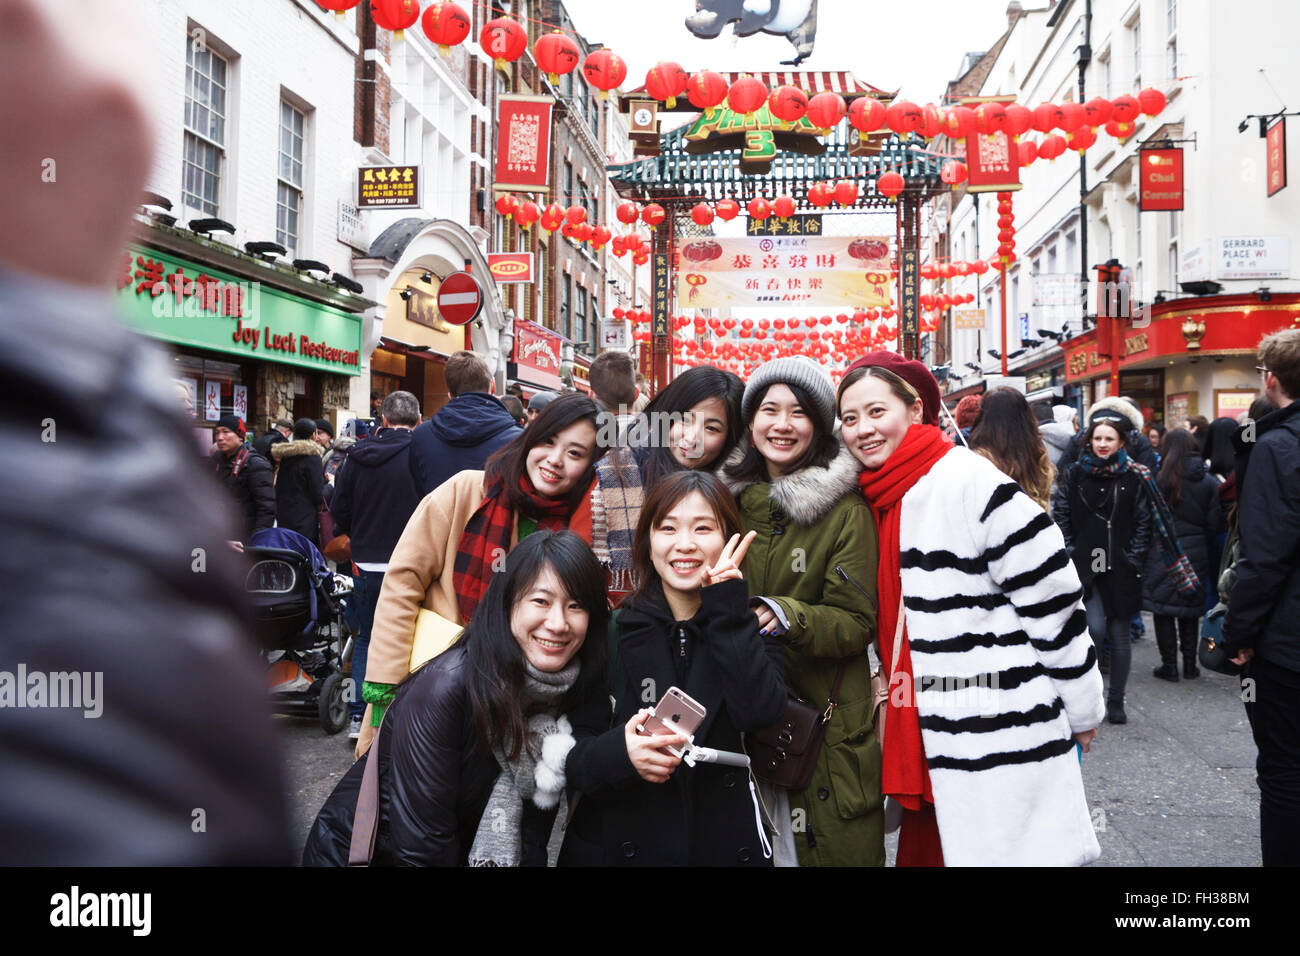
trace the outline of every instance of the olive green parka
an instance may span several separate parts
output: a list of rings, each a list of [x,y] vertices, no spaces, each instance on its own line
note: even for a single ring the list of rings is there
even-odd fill
[[[876,621],[877,536],[874,519],[858,488],[859,463],[843,445],[828,467],[809,467],[771,481],[749,482],[718,472],[738,501],[745,529],[759,532],[746,554],[745,575],[752,597],[771,598],[781,607],[790,629],[784,636],[787,683],[791,692],[821,708],[826,707],[841,660],[847,662],[839,696],[811,784],[806,790],[789,792],[792,821],[773,821],[792,826],[800,866],[884,865],[881,753],[872,728],[869,644],[874,640]],[[728,457],[727,466],[740,462],[746,452],[744,444]]]

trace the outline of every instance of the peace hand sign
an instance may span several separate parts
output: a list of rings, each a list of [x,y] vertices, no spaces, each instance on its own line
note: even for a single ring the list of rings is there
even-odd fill
[[[739,568],[745,557],[752,540],[756,537],[757,531],[749,531],[741,541],[740,534],[733,534],[721,553],[717,562],[713,567],[705,570],[701,586],[706,586],[726,580],[744,578]]]

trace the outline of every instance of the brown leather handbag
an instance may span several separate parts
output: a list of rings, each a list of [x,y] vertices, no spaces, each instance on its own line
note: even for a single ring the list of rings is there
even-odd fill
[[[804,790],[810,785],[825,737],[826,727],[835,709],[847,662],[841,660],[827,705],[824,710],[819,710],[809,702],[792,696],[787,701],[783,715],[777,723],[753,735],[749,748],[752,770],[756,775],[774,785],[791,790]]]

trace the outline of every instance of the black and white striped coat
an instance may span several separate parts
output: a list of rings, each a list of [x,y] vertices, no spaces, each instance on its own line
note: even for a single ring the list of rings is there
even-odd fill
[[[1064,548],[1062,534],[1045,512],[988,460],[959,446],[943,457],[902,498],[900,520],[900,569],[917,704],[946,865],[1082,865],[1101,855],[1090,819],[1072,735],[1098,727],[1104,714],[1102,681],[1086,626],[1079,577]]]

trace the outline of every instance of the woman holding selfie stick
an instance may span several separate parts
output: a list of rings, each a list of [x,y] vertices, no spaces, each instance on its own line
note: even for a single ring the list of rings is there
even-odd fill
[[[703,471],[682,471],[663,478],[650,491],[638,521],[634,559],[640,585],[615,614],[611,675],[616,703],[612,728],[608,703],[602,700],[572,717],[576,741],[564,768],[570,787],[577,792],[560,857],[560,865],[767,866],[771,860],[746,769],[707,762],[685,767],[677,754],[688,740],[680,734],[648,735],[637,731],[651,720],[647,705],[659,702],[672,687],[682,690],[705,712],[693,735],[695,745],[736,753],[742,751],[741,733],[769,726],[780,718],[787,695],[781,675],[781,648],[774,640],[760,638],[740,568],[753,536],[740,537],[740,520],[732,497],[715,477]]]
[[[947,441],[938,425],[941,400],[937,383],[924,365],[891,352],[872,352],[852,363],[838,388],[843,443],[863,466],[861,490],[879,526],[880,653],[890,676],[883,754],[883,790],[903,807],[897,866],[1083,865],[1100,854],[1084,794],[1076,743],[1087,750],[1103,715],[1101,682],[1082,604],[1082,590],[1059,531],[1041,507],[985,457]]]

